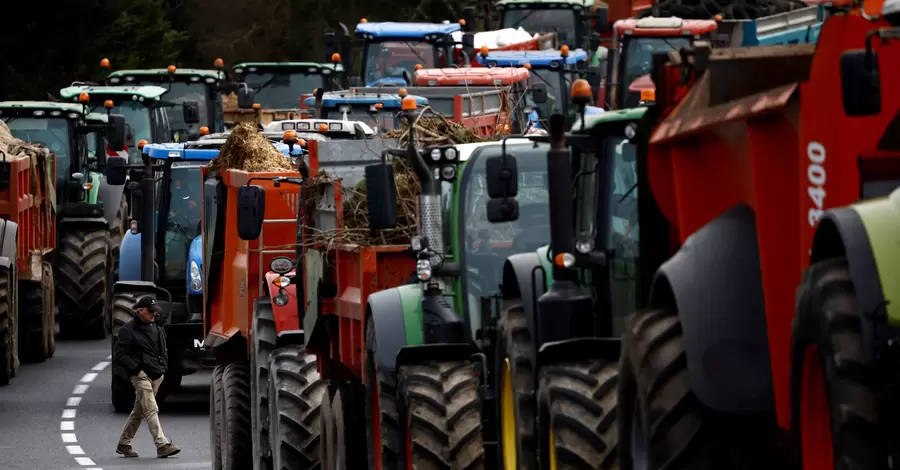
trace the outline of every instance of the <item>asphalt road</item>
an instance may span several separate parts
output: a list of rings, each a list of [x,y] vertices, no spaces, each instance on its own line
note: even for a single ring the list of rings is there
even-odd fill
[[[109,401],[109,339],[100,341],[80,342],[58,342],[55,357],[43,363],[22,366],[9,386],[0,387],[0,469],[19,470],[210,469],[208,417],[208,394],[209,372],[201,372],[184,378],[182,391],[169,399],[159,416],[166,436],[182,449],[181,453],[167,459],[157,459],[154,445],[144,424],[134,440],[134,448],[141,456],[126,460],[114,453],[126,416],[115,413]]]

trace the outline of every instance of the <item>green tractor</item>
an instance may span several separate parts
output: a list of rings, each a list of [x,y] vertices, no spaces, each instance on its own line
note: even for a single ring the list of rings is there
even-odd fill
[[[125,147],[126,124],[124,116],[118,114],[90,113],[83,103],[25,102],[0,102],[0,113],[13,135],[22,140],[44,144],[56,155],[56,210],[58,217],[55,257],[55,283],[61,335],[74,338],[104,338],[109,330],[107,294],[112,285],[108,281],[110,265],[110,232],[124,233],[124,222],[121,210],[124,185],[107,185],[101,169],[105,166],[107,150],[122,151]]]
[[[232,69],[235,79],[242,84],[238,89],[238,110],[225,110],[230,116],[243,109],[251,110],[254,104],[258,104],[264,112],[272,113],[271,120],[291,119],[290,113],[302,108],[304,99],[313,95],[315,89],[330,91],[344,88],[345,73],[338,54],[331,63],[293,62],[245,62],[234,65]],[[231,121],[238,121],[235,117]]]

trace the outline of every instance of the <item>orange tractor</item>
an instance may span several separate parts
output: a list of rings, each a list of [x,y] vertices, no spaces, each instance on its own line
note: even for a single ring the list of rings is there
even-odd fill
[[[867,3],[865,16],[854,5],[833,6],[816,46],[808,44],[734,49],[710,49],[708,43],[695,43],[693,49],[670,54],[668,64],[653,71],[658,100],[640,131],[648,133],[646,157],[639,161],[639,193],[653,197],[640,199],[641,238],[642,284],[647,289],[648,307],[632,316],[624,338],[619,389],[619,431],[622,468],[677,469],[778,468],[798,453],[804,469],[827,470],[838,468],[882,469],[899,456],[896,438],[896,372],[897,284],[898,191],[884,199],[852,205],[862,198],[885,196],[900,184],[900,87],[900,26],[897,10]]]

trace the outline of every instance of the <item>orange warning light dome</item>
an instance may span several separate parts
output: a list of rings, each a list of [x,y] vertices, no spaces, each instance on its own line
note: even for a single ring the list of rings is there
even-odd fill
[[[642,89],[640,93],[640,100],[643,101],[655,101],[655,90],[653,89]]]
[[[298,139],[297,142],[298,145],[302,147],[306,147],[307,145],[307,141],[303,139]]]
[[[78,97],[78,101],[82,103],[86,103],[89,102],[90,98],[89,94],[86,92],[81,92]]]
[[[319,131],[322,132],[327,132],[328,130],[328,125],[324,123],[323,123],[319,125]]]
[[[361,18],[359,22],[362,23],[366,23],[369,21],[364,17],[362,18]]]
[[[137,148],[140,150],[142,150],[148,143],[148,141],[144,139],[141,139],[137,144]]]
[[[488,46],[484,45],[482,45],[480,49],[480,51],[481,55],[485,56],[489,53],[489,49]]]
[[[100,62],[100,67],[104,69],[106,69],[110,68],[110,62],[108,58],[103,58]]]
[[[285,130],[283,133],[283,141],[287,143],[288,142],[296,142],[297,140],[297,134],[295,130],[292,130],[288,129],[290,130]]]
[[[418,71],[419,70],[423,69],[423,68],[422,64],[417,64],[414,66],[414,70]]]
[[[529,70],[531,70],[532,67],[530,63],[526,63],[522,66],[526,69]]]
[[[224,66],[224,62],[222,58],[216,58],[214,61],[214,67],[218,69],[223,68]]]
[[[569,54],[569,47],[566,45],[562,45],[560,48],[560,53],[563,57],[567,57]]]
[[[398,96],[402,97],[400,98],[404,98],[407,96],[408,92],[406,88],[400,88],[398,91]]]
[[[112,109],[114,106],[114,104],[112,100],[105,100],[104,105],[105,108],[108,109]]]
[[[571,94],[572,98],[589,98],[592,93],[590,85],[585,79],[578,79],[571,85]]]
[[[203,126],[199,128],[199,134],[202,136],[209,135],[210,132],[208,127],[204,126]]]
[[[415,98],[411,97],[407,97],[402,99],[401,106],[401,110],[406,111],[414,110],[417,108],[417,104]]]
[[[336,64],[340,62],[341,61],[341,57],[339,53],[333,53],[331,57],[331,61]]]
[[[259,103],[255,103],[253,104],[252,105],[252,109],[257,110],[261,109],[261,105]]]
[[[723,16],[718,14],[714,16],[714,20],[717,22],[719,22],[723,21]]]
[[[173,74],[176,72],[176,66],[174,65],[169,65],[167,68],[168,73]]]
[[[384,106],[383,103],[377,103],[374,105],[375,109],[383,109]]]

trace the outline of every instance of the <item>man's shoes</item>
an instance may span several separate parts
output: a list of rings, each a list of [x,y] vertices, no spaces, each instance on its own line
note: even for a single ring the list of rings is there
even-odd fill
[[[170,456],[178,454],[180,452],[180,448],[170,442],[162,446],[157,448],[157,458],[166,458]]]
[[[134,458],[139,456],[137,452],[134,451],[131,445],[118,444],[116,449],[116,453],[121,455],[126,458]]]

